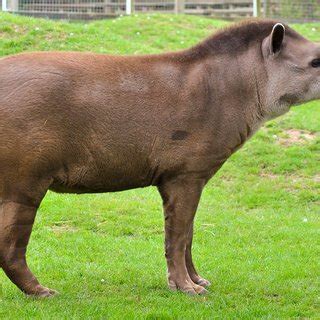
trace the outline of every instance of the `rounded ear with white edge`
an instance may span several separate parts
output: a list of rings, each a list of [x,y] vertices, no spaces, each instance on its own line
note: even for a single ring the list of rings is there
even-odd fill
[[[270,52],[273,54],[280,52],[282,47],[285,35],[285,27],[283,24],[279,23],[275,24],[270,35],[270,42],[269,44],[270,48]]]

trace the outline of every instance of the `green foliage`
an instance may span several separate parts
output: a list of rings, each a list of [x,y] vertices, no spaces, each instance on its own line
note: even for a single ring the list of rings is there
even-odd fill
[[[211,294],[203,297],[191,297],[168,291],[165,278],[165,262],[163,252],[163,222],[160,196],[154,188],[127,191],[121,193],[77,196],[48,193],[39,211],[28,253],[31,268],[43,283],[60,291],[61,295],[51,300],[36,300],[27,298],[14,287],[4,275],[0,273],[0,319],[242,319],[256,319],[318,318],[320,313],[319,297],[320,273],[319,217],[320,108],[318,101],[294,109],[288,115],[269,123],[250,141],[226,163],[222,169],[209,183],[204,192],[197,216],[194,255],[200,274],[212,281]],[[190,46],[227,23],[200,17],[163,15],[142,15],[88,23],[66,23],[0,14],[0,55],[35,50],[70,50],[104,52],[121,54],[152,53],[178,49]],[[293,26],[311,39],[319,41],[320,24],[306,24]],[[292,140],[291,129],[302,132],[298,141]]]

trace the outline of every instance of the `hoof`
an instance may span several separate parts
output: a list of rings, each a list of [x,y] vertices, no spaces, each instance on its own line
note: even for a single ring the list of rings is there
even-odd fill
[[[173,281],[169,281],[168,284],[169,289],[172,291],[177,291],[178,290],[177,286]]]
[[[194,283],[190,283],[190,285],[186,287],[181,287],[177,286],[174,282],[170,282],[169,285],[169,289],[173,291],[179,291],[191,296],[199,295],[203,295],[208,293],[208,291],[202,286],[198,285]]]
[[[54,290],[44,287],[41,286],[37,288],[36,289],[35,291],[31,293],[27,293],[28,296],[38,298],[50,298],[54,296],[60,294],[55,290]]]
[[[208,292],[204,287],[196,285],[194,285],[193,288],[183,289],[181,289],[179,290],[191,296],[200,295],[204,295],[208,293]]]
[[[185,293],[190,296],[194,296],[198,294],[197,293],[193,288],[189,289],[180,289],[181,292]]]
[[[44,291],[43,289],[42,293],[41,291],[38,296],[41,298],[50,298],[54,296],[58,295],[58,292],[55,290],[47,288],[46,287]]]
[[[212,284],[208,281],[209,280],[203,279],[202,278],[198,280],[197,283],[199,285],[203,287],[208,287]]]
[[[205,295],[209,293],[208,290],[207,291],[204,287],[200,286],[202,288],[196,293],[199,295]]]

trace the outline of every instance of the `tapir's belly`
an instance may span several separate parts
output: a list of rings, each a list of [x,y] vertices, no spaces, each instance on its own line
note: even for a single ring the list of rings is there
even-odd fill
[[[98,193],[113,192],[127,190],[137,188],[141,188],[150,185],[143,181],[122,181],[121,182],[117,181],[101,181],[97,187],[97,181],[95,184],[91,183],[79,183],[71,185],[66,185],[63,183],[55,181],[52,184],[49,189],[52,191],[59,193],[73,193],[77,194],[90,193]]]
[[[64,166],[54,175],[50,190],[61,193],[89,193],[110,192],[119,191],[148,186],[152,184],[155,174],[147,154],[143,155],[129,151],[131,149],[127,149],[122,152],[117,151],[95,155],[94,158],[90,157],[81,158],[76,161],[71,161],[70,163],[64,162]]]
[[[145,187],[151,184],[145,177],[129,176],[118,174],[120,175],[113,174],[113,177],[104,178],[97,176],[90,177],[95,178],[94,180],[90,179],[86,180],[86,179],[72,183],[67,183],[64,181],[59,180],[55,180],[51,185],[49,189],[55,192],[62,193],[93,193],[112,192],[132,189],[137,188]]]

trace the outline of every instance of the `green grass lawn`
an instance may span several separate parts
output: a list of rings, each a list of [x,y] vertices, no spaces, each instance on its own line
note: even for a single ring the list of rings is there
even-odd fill
[[[268,124],[223,166],[220,172],[209,182],[204,192],[196,220],[194,248],[195,261],[201,274],[212,282],[209,296],[191,297],[168,291],[166,283],[166,270],[163,246],[163,220],[160,196],[155,188],[138,189],[120,193],[76,196],[48,193],[40,208],[28,252],[30,266],[43,284],[58,290],[60,295],[50,300],[38,300],[25,297],[0,271],[0,319],[202,319],[307,318],[320,319],[320,137],[320,102],[314,102],[293,109],[289,114]],[[31,50],[71,50],[121,54],[154,53],[188,47],[228,23],[199,17],[163,15],[142,15],[88,23],[68,23],[33,19],[0,13],[0,56]],[[320,24],[293,25],[309,39],[320,41]]]

